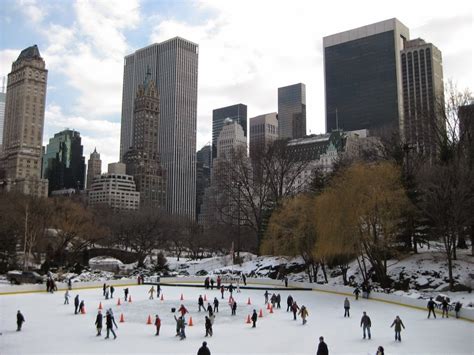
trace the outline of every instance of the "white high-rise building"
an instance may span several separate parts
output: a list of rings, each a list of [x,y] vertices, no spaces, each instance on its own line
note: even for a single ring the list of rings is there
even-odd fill
[[[166,41],[145,47],[125,57],[124,68],[122,108],[120,160],[123,160],[125,154],[133,145],[133,123],[134,101],[139,84],[143,83],[149,67],[160,97],[159,109],[161,117],[158,139],[158,149],[161,165],[165,172],[167,184],[166,201],[166,209],[171,213],[195,219],[196,180],[196,134],[197,112],[198,56],[198,45],[185,39],[177,37]]]

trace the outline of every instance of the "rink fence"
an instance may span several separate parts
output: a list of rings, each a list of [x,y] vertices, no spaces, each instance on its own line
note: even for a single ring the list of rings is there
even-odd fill
[[[425,299],[411,298],[407,296],[390,294],[372,291],[370,294],[370,300],[398,305],[420,310],[427,311],[426,305],[428,301]],[[335,286],[303,282],[288,281],[288,287],[295,289],[308,289],[313,291],[334,294],[344,296],[354,297],[353,291],[354,287],[342,286]],[[8,285],[0,286],[0,296],[26,293],[45,292],[46,284],[41,284],[35,285],[29,284],[27,285]],[[203,287],[205,276],[199,277],[162,277],[160,281],[162,285],[171,284],[193,285]],[[280,288],[284,285],[284,281],[265,278],[247,278],[247,286],[262,286],[263,290],[267,285],[269,289],[277,287]],[[104,281],[94,281],[92,282],[76,282],[72,284],[72,290],[99,288],[103,286]],[[116,287],[123,287],[138,286],[136,277],[132,279],[109,280],[105,282]],[[474,309],[462,307],[460,313],[460,318],[474,323]],[[67,289],[67,283],[56,283],[59,292]],[[454,317],[454,311],[450,311],[449,314]],[[436,313],[441,315],[441,310],[436,310]],[[241,285],[242,290],[247,287]]]

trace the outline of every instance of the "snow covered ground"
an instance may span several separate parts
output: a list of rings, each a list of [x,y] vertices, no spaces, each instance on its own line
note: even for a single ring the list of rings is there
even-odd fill
[[[282,309],[270,314],[265,308],[263,290],[243,290],[234,297],[238,303],[237,316],[231,316],[227,300],[221,300],[218,290],[206,291],[201,288],[177,287],[163,287],[164,301],[147,299],[149,286],[130,286],[132,302],[116,306],[117,296],[123,297],[123,287],[117,288],[114,300],[104,300],[101,289],[72,291],[71,305],[63,305],[63,292],[0,296],[0,354],[5,355],[30,354],[142,354],[150,353],[169,354],[196,354],[203,340],[207,341],[212,354],[316,354],[318,336],[324,335],[331,354],[375,354],[378,345],[383,345],[386,354],[472,354],[474,347],[474,323],[452,318],[446,319],[427,320],[425,311],[380,302],[351,299],[351,319],[343,318],[343,296],[321,292],[303,291],[279,291],[282,297]],[[99,301],[105,307],[112,307],[117,323],[122,312],[126,322],[118,323],[117,340],[106,340],[102,337],[96,337],[94,323]],[[221,303],[214,325],[214,336],[208,339],[204,337],[204,313],[196,311],[198,294],[206,294],[208,299],[218,297]],[[170,308],[177,307],[182,303],[190,310],[195,325],[186,329],[188,339],[181,341],[175,336],[175,322]],[[308,324],[303,326],[300,319],[293,321],[291,314],[286,312],[286,297],[291,293],[299,305],[307,305],[309,312]],[[372,320],[372,340],[363,340],[359,324],[362,311],[366,311]],[[402,333],[402,343],[394,342],[394,333],[390,326],[396,315],[400,316],[407,328]],[[86,315],[74,315],[72,298],[78,293],[85,301]],[[254,308],[258,310],[264,309],[264,317],[259,319],[255,330],[244,322]],[[154,326],[146,324],[147,317],[159,314],[163,323],[159,337],[154,337]],[[26,319],[22,332],[16,332],[16,312],[20,308]],[[181,293],[185,299],[183,303],[179,300]],[[250,296],[252,305],[245,304]]]

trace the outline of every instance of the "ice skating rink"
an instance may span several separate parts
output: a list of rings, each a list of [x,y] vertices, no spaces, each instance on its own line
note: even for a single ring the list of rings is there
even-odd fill
[[[345,297],[333,294],[309,291],[275,291],[282,295],[281,309],[275,309],[271,315],[264,305],[264,290],[243,290],[233,295],[238,304],[236,316],[231,316],[227,291],[222,301],[219,291],[185,287],[163,287],[164,301],[148,299],[149,285],[129,287],[132,303],[123,302],[123,287],[117,287],[113,299],[104,300],[101,289],[71,290],[70,305],[64,305],[64,292],[60,291],[53,294],[39,293],[0,296],[0,355],[41,354],[196,354],[203,341],[207,341],[212,354],[316,354],[318,337],[322,335],[328,345],[330,354],[375,354],[378,346],[383,345],[386,354],[474,354],[474,324],[465,320],[447,319],[426,319],[427,312],[381,302],[351,298],[351,318],[344,318],[343,302]],[[95,319],[100,301],[104,308],[112,307],[118,327],[117,338],[105,340],[105,320],[101,338],[96,336]],[[207,313],[198,311],[197,298],[201,294],[211,301],[217,296],[221,304],[213,328],[215,335],[211,338],[205,338],[204,317]],[[186,316],[187,323],[191,315],[194,325],[186,327],[187,339],[181,341],[175,335],[176,325],[171,308],[178,308],[182,302],[191,313]],[[295,322],[291,313],[286,311],[286,299],[290,293],[300,306],[305,305],[309,312],[308,323],[303,326],[300,318]],[[363,340],[360,319],[365,310],[372,320],[372,340]],[[394,330],[389,326],[398,314],[406,327],[402,332],[402,343],[394,342]],[[245,321],[253,309],[263,310],[264,317],[258,319],[257,328],[253,329]],[[73,299],[77,293],[85,302],[86,314],[74,315]],[[162,324],[160,336],[155,336],[155,326],[145,324],[149,315],[154,319],[155,314],[159,314]],[[16,310],[21,310],[26,320],[22,332],[16,332]],[[119,323],[120,314],[124,315],[125,323]],[[122,304],[117,306],[117,297],[121,298]],[[179,301],[182,293],[185,301]],[[251,305],[246,304],[250,296]]]

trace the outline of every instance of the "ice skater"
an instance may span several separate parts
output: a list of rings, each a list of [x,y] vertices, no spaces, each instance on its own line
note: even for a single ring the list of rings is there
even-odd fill
[[[435,302],[434,302],[432,297],[430,297],[430,299],[427,304],[428,312],[428,316],[427,318],[429,319],[431,314],[431,312],[436,320],[436,316],[434,308],[435,308]]]
[[[327,355],[329,354],[327,345],[324,341],[323,335],[319,337],[319,342],[317,351],[317,355]]]
[[[25,321],[25,319],[22,313],[21,313],[19,309],[17,312],[17,317],[16,315],[17,321],[17,331],[21,331],[22,327],[22,325]]]
[[[105,339],[108,339],[109,337],[109,332],[112,332],[113,335],[115,340],[117,338],[116,334],[113,329],[114,324],[117,330],[118,328],[118,327],[112,314],[110,311],[107,311],[106,314],[106,335]]]
[[[230,297],[234,296],[233,295],[234,288],[235,288],[231,282],[229,286],[228,285],[228,290],[230,294]]]
[[[77,314],[78,312],[80,302],[79,299],[79,295],[76,295],[74,299],[75,312],[73,313]]]
[[[124,299],[125,303],[128,299],[129,290],[130,289],[126,288],[124,290],[124,297],[125,297]]]
[[[155,336],[159,336],[160,329],[161,325],[161,320],[157,314],[155,317],[155,324],[154,322],[156,329],[156,331]]]
[[[207,346],[207,342],[204,341],[201,348],[199,348],[197,355],[211,355],[211,353],[208,347]]]
[[[66,290],[64,296],[64,305],[69,304],[69,299],[70,295],[69,294],[69,290]]]
[[[100,310],[99,310],[97,315],[96,318],[95,324],[96,326],[97,332],[96,336],[101,336],[101,333],[103,325],[103,316]]]
[[[306,307],[303,304],[299,312],[300,317],[301,315],[302,320],[302,324],[304,325],[308,322],[307,321],[306,319],[309,314]]]
[[[79,311],[81,314],[85,314],[85,305],[84,300],[81,300],[80,304],[79,305]]]
[[[175,314],[174,318],[176,322],[176,326],[177,334],[180,338],[180,340],[182,340],[186,338],[185,331],[185,327],[186,323],[184,317],[184,316],[177,318]]]
[[[300,309],[299,306],[298,306],[296,301],[294,301],[291,308],[292,312],[293,312],[294,320],[296,320],[297,313],[299,310]]]
[[[277,309],[281,309],[281,296],[279,293],[276,297]]]
[[[290,294],[287,298],[287,312],[289,312],[290,311],[293,304],[293,299],[291,295]]]
[[[181,315],[184,319],[185,314],[190,312],[188,312],[188,311],[182,303],[180,307],[178,310],[181,314]]]
[[[214,286],[215,282],[213,278],[212,277],[210,281],[211,289],[212,291],[214,288]]]
[[[252,328],[256,328],[256,324],[258,317],[256,310],[254,308],[253,313],[251,317],[252,323]]]
[[[149,299],[149,300],[153,300],[154,298],[155,289],[153,285],[148,292],[150,294]]]
[[[367,333],[369,341],[371,338],[371,334],[370,330],[371,326],[371,322],[370,317],[366,314],[365,310],[361,319],[360,325],[363,329],[363,339],[366,339],[366,331]]]
[[[213,334],[212,323],[209,317],[207,315],[205,318],[205,328],[206,334],[205,332],[205,337],[210,336],[211,338]]]
[[[405,327],[402,321],[398,315],[397,315],[391,326],[392,327],[396,326],[395,327],[395,341],[397,341],[401,342],[401,335],[400,335],[402,328],[405,329]]]
[[[354,289],[353,293],[355,296],[355,300],[358,300],[360,292],[361,292],[358,286],[356,286],[355,291]]]
[[[220,289],[221,295],[221,299],[224,299],[224,295],[225,289],[223,285],[221,285]]]
[[[114,286],[111,285],[110,288],[110,297],[113,298],[113,295],[115,290]]]
[[[207,308],[207,309],[209,316],[212,316],[213,314],[213,309],[211,304],[209,302]]]
[[[458,300],[455,305],[455,314],[456,318],[459,318],[459,313],[461,309],[462,305],[462,302],[461,304]]]
[[[198,310],[200,313],[201,309],[201,308],[205,310],[204,303],[204,301],[202,295],[199,295],[198,302],[199,309]]]
[[[107,286],[105,292],[105,299],[108,300],[109,298],[109,286]]]
[[[264,294],[265,300],[265,304],[269,303],[268,302],[269,297],[269,293],[267,289]]]
[[[448,310],[449,304],[446,298],[444,298],[442,302],[442,317],[443,319],[446,315],[446,318],[449,318],[448,314]]]
[[[231,315],[235,316],[236,315],[237,303],[235,300],[232,300],[231,307]]]
[[[215,297],[213,303],[214,307],[213,311],[215,312],[213,313],[218,313],[219,311],[219,302],[217,298],[218,297]]]
[[[349,314],[350,308],[350,303],[347,297],[346,297],[344,301],[344,311],[345,309],[344,317],[350,317],[350,312]]]
[[[103,296],[105,297],[106,290],[107,286],[105,282],[103,285]]]
[[[384,355],[384,348],[381,346],[379,346],[377,350],[376,355]]]

